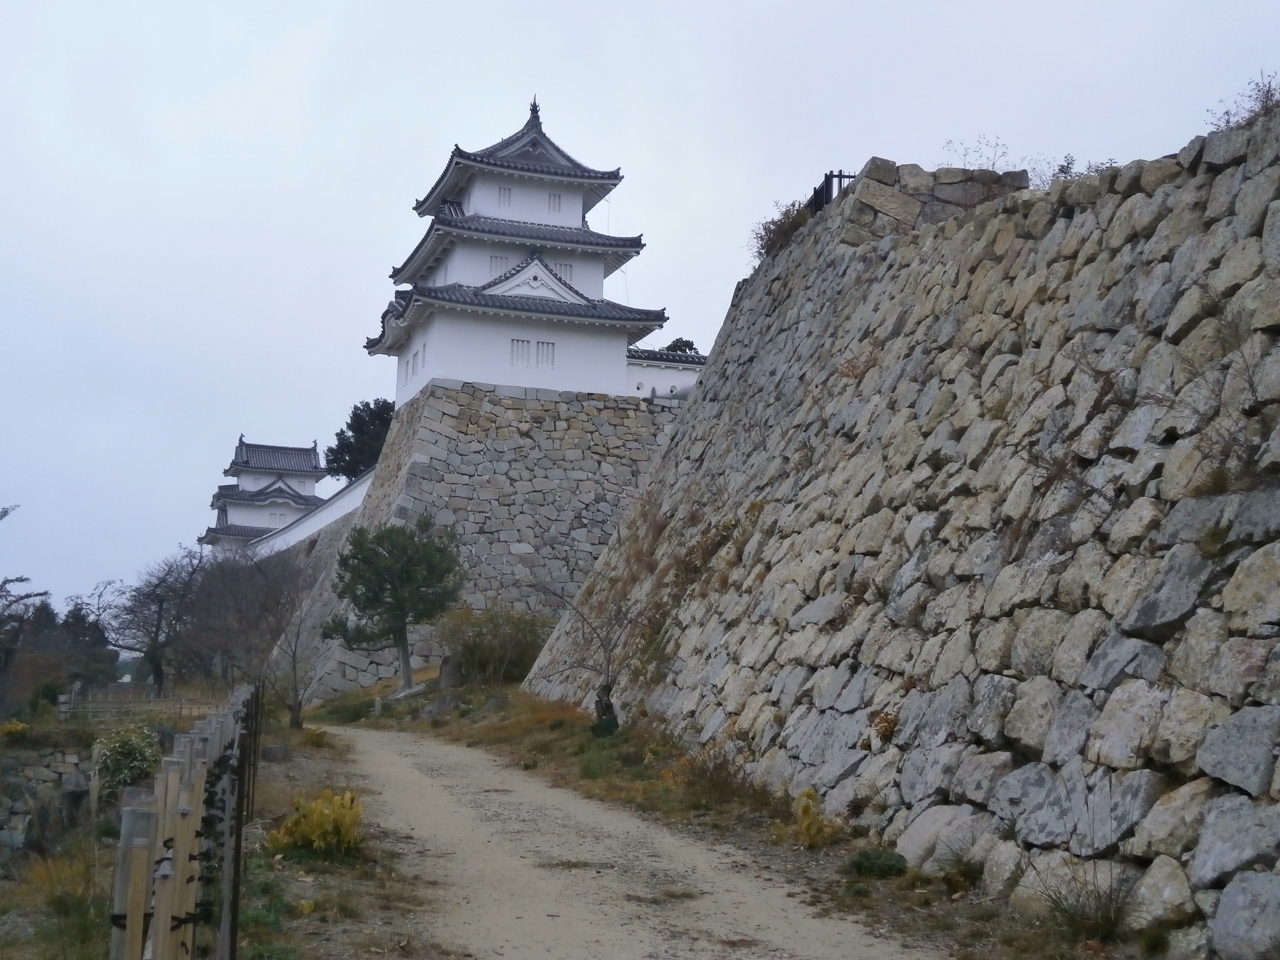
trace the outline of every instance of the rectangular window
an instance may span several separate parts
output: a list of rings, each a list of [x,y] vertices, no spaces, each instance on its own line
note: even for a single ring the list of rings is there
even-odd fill
[[[571,263],[563,262],[556,262],[554,266],[555,271],[559,277],[568,283],[573,283],[573,267]]]
[[[515,366],[529,366],[530,362],[530,341],[521,339],[511,339],[511,364]]]
[[[413,351],[411,363],[411,376],[416,376],[419,368],[419,351]]]
[[[510,187],[498,187],[498,207],[510,207],[512,203],[512,193]]]
[[[557,193],[549,193],[548,213],[559,213],[561,210],[561,194]]]
[[[507,272],[509,262],[508,257],[502,256],[490,255],[490,268],[491,276],[495,277]]]
[[[538,341],[536,345],[536,362],[538,367],[554,368],[555,364],[555,346],[554,342],[548,342]]]

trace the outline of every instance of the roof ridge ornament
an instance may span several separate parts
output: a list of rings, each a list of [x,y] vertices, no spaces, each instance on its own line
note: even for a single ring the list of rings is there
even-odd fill
[[[540,122],[540,108],[535,94],[530,105],[530,112],[531,118]]]

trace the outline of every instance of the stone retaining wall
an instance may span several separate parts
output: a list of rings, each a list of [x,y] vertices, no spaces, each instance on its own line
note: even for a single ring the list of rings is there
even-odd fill
[[[25,849],[37,842],[51,843],[69,826],[74,824],[77,811],[88,792],[92,763],[87,751],[35,751],[10,749],[0,754],[0,872],[5,872],[14,852]]]
[[[1197,137],[1178,153],[1003,197],[938,223],[886,193],[889,173],[864,179],[742,284],[702,377],[649,481],[656,502],[630,517],[579,596],[599,614],[624,609],[643,622],[615,697],[625,710],[649,709],[695,748],[723,751],[774,790],[818,789],[830,814],[851,817],[928,872],[959,850],[984,865],[986,891],[1041,910],[1040,885],[1065,883],[1084,859],[1099,865],[1089,875],[1133,884],[1136,923],[1175,926],[1175,955],[1257,959],[1280,945],[1280,773],[1280,349],[1280,115],[1253,126]],[[562,622],[527,685],[541,695],[586,699],[596,678],[552,669],[591,653]],[[896,202],[902,221],[877,221]]]
[[[365,502],[341,527],[326,528],[313,543],[308,574],[315,582],[301,621],[314,671],[307,697],[314,702],[397,675],[395,651],[363,652],[319,640],[322,624],[340,608],[332,589],[336,558],[352,525],[375,527],[391,522],[414,522],[424,514],[456,534],[466,580],[465,602],[477,609],[496,602],[517,610],[555,609],[557,596],[573,596],[595,563],[675,418],[678,402],[436,380],[397,412]],[[438,652],[426,638],[415,645],[415,654],[424,658]]]

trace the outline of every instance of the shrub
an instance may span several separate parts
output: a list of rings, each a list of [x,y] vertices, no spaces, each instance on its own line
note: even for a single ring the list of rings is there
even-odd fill
[[[118,791],[154,775],[160,764],[162,757],[161,747],[156,737],[143,726],[132,725],[121,728],[98,741],[101,747],[97,768],[97,774],[102,788],[111,791]]]
[[[477,612],[464,608],[444,615],[436,621],[434,637],[439,644],[458,658],[465,679],[488,685],[522,681],[531,669],[550,633],[552,622],[546,618],[500,608]]]
[[[374,705],[374,698],[361,697],[356,699],[339,698],[326,702],[316,711],[315,716],[320,719],[336,723],[347,724],[353,724],[370,716]]]
[[[0,736],[6,745],[17,746],[23,745],[30,728],[28,725],[12,717],[0,726]]]
[[[824,817],[821,811],[821,800],[815,788],[809,787],[798,795],[793,802],[791,808],[793,823],[788,826],[777,822],[772,829],[774,839],[780,842],[788,840],[798,841],[807,849],[820,849],[846,836],[846,830],[840,822]]]
[[[842,873],[855,878],[886,878],[900,876],[907,872],[907,863],[904,857],[893,851],[877,847],[856,851],[841,869]]]
[[[808,208],[802,201],[794,201],[787,204],[775,203],[776,217],[758,222],[752,229],[751,241],[752,251],[758,260],[763,260],[779,252],[789,244],[794,236],[812,218]]]
[[[1243,92],[1239,94],[1230,106],[1224,101],[1220,101],[1218,111],[1208,110],[1209,120],[1214,131],[1231,127],[1248,125],[1280,109],[1280,87],[1276,72],[1260,71],[1258,79],[1250,80]]]
[[[1110,871],[1107,864],[1101,866],[1096,862],[1072,864],[1065,880],[1040,874],[1033,862],[1031,868],[1034,874],[1033,888],[1046,902],[1050,915],[1070,936],[1081,941],[1096,940],[1106,943],[1117,942],[1126,938],[1130,927],[1132,885]]]
[[[303,745],[315,748],[322,748],[328,746],[328,733],[325,729],[311,727],[304,729],[301,734],[301,741]]]
[[[332,790],[325,789],[316,800],[307,802],[300,798],[294,800],[294,812],[287,817],[278,830],[266,835],[266,847],[273,852],[309,851],[330,859],[353,853],[364,841],[359,831],[364,807],[362,803],[350,790],[336,796]]]

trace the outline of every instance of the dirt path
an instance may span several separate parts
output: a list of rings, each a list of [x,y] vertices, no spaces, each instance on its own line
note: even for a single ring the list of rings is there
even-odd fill
[[[847,917],[818,918],[783,881],[761,876],[739,849],[706,843],[625,811],[555,788],[480,751],[408,734],[343,728],[340,735],[353,741],[357,779],[377,794],[366,798],[367,817],[389,829],[408,833],[421,841],[420,863],[409,856],[400,869],[440,881],[431,893],[433,936],[439,943],[482,958],[593,960],[736,957],[883,960],[934,960],[935,955],[907,950],[890,941],[876,939]]]

